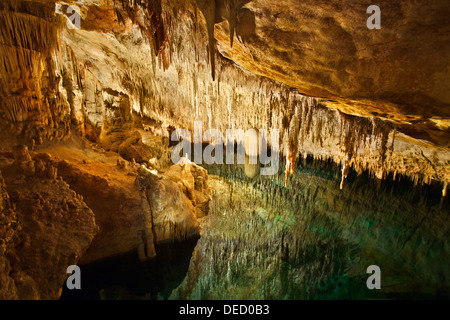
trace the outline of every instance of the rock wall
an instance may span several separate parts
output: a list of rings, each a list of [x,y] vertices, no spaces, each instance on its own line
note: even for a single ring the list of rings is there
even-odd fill
[[[57,179],[56,169],[45,155],[36,155],[33,159],[24,145],[15,149],[13,154],[2,155],[1,162],[1,169],[4,174],[2,181],[2,249],[0,257],[1,267],[0,277],[2,282],[0,299],[58,299],[61,294],[61,289],[67,277],[66,270],[69,265],[76,265],[91,243],[98,230],[92,210],[87,206],[80,195],[75,192],[61,179]]]
[[[2,153],[0,159],[0,170],[5,173],[1,181],[1,196],[0,237],[1,241],[0,264],[0,299],[58,299],[66,278],[66,268],[70,265],[83,265],[126,254],[135,253],[141,261],[157,259],[159,254],[155,249],[156,244],[173,243],[199,236],[201,231],[199,221],[209,213],[210,192],[206,170],[192,163],[174,165],[159,172],[121,159],[119,155],[112,153],[107,154],[89,149],[78,149],[66,144],[54,145],[44,152],[29,152],[25,145],[15,146],[12,153]]]
[[[69,109],[65,99],[61,95],[58,89],[59,78],[56,73],[57,66],[54,57],[59,48],[61,23],[60,17],[55,15],[54,4],[48,3],[25,1],[15,1],[1,0],[0,5],[0,23],[2,32],[0,36],[0,60],[1,88],[0,97],[1,127],[2,133],[6,132],[19,137],[30,145],[43,143],[45,141],[61,140],[68,136],[70,119],[67,115]]]

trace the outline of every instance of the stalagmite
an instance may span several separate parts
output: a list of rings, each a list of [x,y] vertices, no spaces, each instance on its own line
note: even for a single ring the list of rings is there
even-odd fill
[[[342,166],[342,170],[341,174],[342,174],[340,185],[340,189],[342,190],[344,185],[344,181],[347,176],[349,172],[350,166],[349,168],[348,162],[344,160],[344,162]]]
[[[296,160],[293,160],[293,156],[290,151],[291,150],[288,150],[288,154],[286,155],[286,159],[285,178],[285,187],[287,187],[288,183],[288,178],[289,174],[293,174],[294,172],[294,163],[292,163]]]

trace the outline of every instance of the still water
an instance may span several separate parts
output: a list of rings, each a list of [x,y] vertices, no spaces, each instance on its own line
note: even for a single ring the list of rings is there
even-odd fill
[[[364,175],[350,174],[343,189],[339,190],[340,168],[330,162],[320,162],[308,159],[297,166],[286,187],[284,173],[277,176],[249,178],[244,167],[217,165],[206,167],[210,175],[209,182],[213,191],[210,212],[203,222],[203,232],[201,238],[177,244],[168,244],[156,247],[159,259],[156,263],[140,263],[135,253],[84,267],[85,287],[80,293],[64,291],[61,299],[327,299],[450,299],[450,232],[448,199],[441,198],[441,185],[416,186],[407,179],[399,177],[381,182]],[[369,276],[367,267],[377,265],[381,271],[381,289],[368,289],[366,283]]]

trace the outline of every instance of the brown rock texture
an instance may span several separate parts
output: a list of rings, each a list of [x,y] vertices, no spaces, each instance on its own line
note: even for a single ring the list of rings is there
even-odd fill
[[[209,189],[206,170],[193,164],[187,166],[183,169],[175,165],[167,169],[168,173],[149,170],[145,166],[123,160],[116,153],[98,153],[89,148],[84,151],[75,149],[73,145],[53,146],[46,151],[53,153],[53,162],[57,168],[58,173],[84,200],[94,213],[99,230],[88,249],[79,262],[85,264],[131,252],[137,251],[142,260],[157,258],[157,253],[154,246],[157,243],[180,241],[200,234],[198,219],[208,214]],[[179,176],[173,174],[181,171],[185,172]]]
[[[2,238],[1,273],[2,288],[1,295],[2,299],[58,299],[61,293],[61,289],[67,277],[66,270],[69,265],[76,265],[90,244],[98,230],[92,210],[86,205],[81,196],[74,191],[61,179],[55,179],[54,168],[50,177],[45,175],[45,168],[52,168],[52,164],[47,161],[45,155],[31,157],[23,146],[14,149],[15,160],[7,157],[2,159],[1,169],[5,174],[6,187],[2,188]],[[33,175],[23,169],[23,163],[17,155],[29,162],[34,164],[39,163],[37,172]]]
[[[141,190],[145,190],[145,192],[151,214],[154,241],[159,243],[180,241],[200,234],[200,227],[198,219],[207,215],[209,211],[210,192],[207,179],[208,177],[206,170],[192,163],[174,165],[163,171],[157,176],[143,169],[137,181],[140,186]]]
[[[279,81],[299,90],[303,94],[324,99],[327,106],[333,106],[346,113],[368,116],[377,116],[403,123],[412,123],[425,126],[427,121],[437,123],[439,119],[448,122],[450,97],[448,83],[450,58],[447,53],[450,49],[449,30],[450,8],[447,1],[377,1],[381,11],[381,30],[369,30],[365,24],[370,15],[365,12],[374,1],[301,1],[287,0],[277,1],[252,0],[236,13],[238,32],[240,23],[246,32],[243,36],[236,32],[235,41],[230,44],[230,25],[236,28],[230,20],[216,24],[215,34],[220,52],[247,70]],[[253,27],[249,29],[249,17],[255,21]],[[232,3],[237,1],[215,1],[219,3]],[[449,137],[440,142],[446,146]]]
[[[193,163],[189,162],[187,163],[181,163],[177,165],[173,165],[163,172],[168,177],[175,182],[182,183],[183,191],[191,201],[193,206],[195,207],[195,214],[197,218],[201,218],[207,215],[209,211],[210,192],[211,192],[208,182],[208,175],[207,170]]]

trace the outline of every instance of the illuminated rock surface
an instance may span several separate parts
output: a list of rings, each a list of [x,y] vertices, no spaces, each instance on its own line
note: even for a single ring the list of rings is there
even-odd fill
[[[76,1],[32,0],[28,1],[0,0],[0,139],[2,186],[0,193],[0,298],[59,298],[66,275],[65,266],[72,264],[90,265],[135,252],[141,261],[158,260],[157,246],[193,238],[204,232],[192,258],[188,277],[172,296],[186,298],[343,298],[347,289],[357,298],[370,298],[354,288],[362,280],[364,262],[387,261],[385,297],[419,296],[448,298],[448,233],[445,215],[448,211],[450,95],[450,8],[446,0],[379,2],[382,14],[380,31],[366,28],[368,0],[297,1],[293,0],[138,0],[134,1],[82,0]],[[203,130],[214,128],[222,132],[229,128],[268,130],[268,140],[279,129],[280,169],[275,177],[261,177],[259,165],[205,167],[208,171],[191,163],[172,165],[170,137],[174,129],[194,130],[194,121],[202,121]],[[305,175],[298,167],[313,159],[316,165],[328,165],[318,177]],[[250,293],[239,286],[260,276]],[[272,225],[271,234],[263,234]]]

